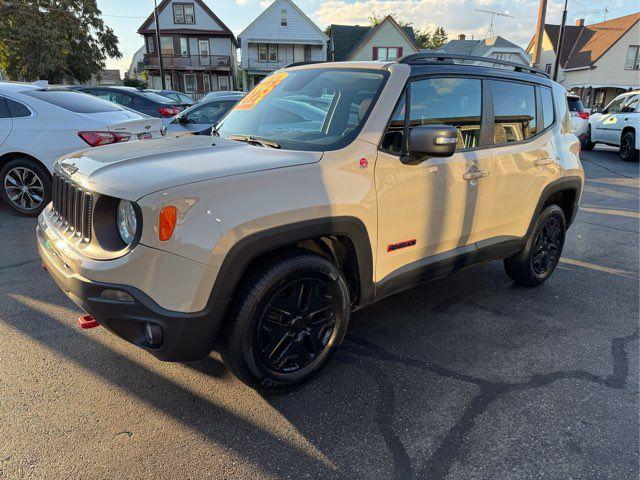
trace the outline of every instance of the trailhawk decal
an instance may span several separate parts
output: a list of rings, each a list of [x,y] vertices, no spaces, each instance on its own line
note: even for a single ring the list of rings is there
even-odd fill
[[[387,252],[391,252],[399,249],[408,247],[413,246],[415,246],[417,242],[416,239],[409,239],[411,240],[406,240],[398,243],[390,244],[387,247]]]
[[[235,106],[233,110],[250,110],[259,103],[285,79],[288,76],[288,72],[280,72],[272,75],[266,78],[252,90]]]

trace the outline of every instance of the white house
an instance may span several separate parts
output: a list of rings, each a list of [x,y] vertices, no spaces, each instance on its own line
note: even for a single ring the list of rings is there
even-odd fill
[[[162,52],[166,88],[177,90],[197,96],[212,91],[233,89],[235,84],[237,40],[231,31],[203,0],[180,1],[164,0],[158,4],[158,21],[160,29],[160,45],[157,45],[155,20],[153,10],[137,32],[144,37],[146,52],[143,59],[151,88],[162,88],[159,70],[160,63],[159,52]]]
[[[586,107],[604,106],[622,92],[640,88],[640,12],[585,26],[584,19],[580,19],[573,25],[565,26],[560,56],[558,81],[569,90],[581,96]],[[558,51],[559,25],[545,24],[542,34],[541,49],[536,66],[551,73]],[[533,52],[535,45],[535,35],[527,48],[527,52]]]
[[[243,87],[246,92],[251,89],[272,71],[282,68],[294,62],[315,61],[327,61],[327,43],[329,39],[319,27],[291,0],[276,0],[268,7],[238,35],[241,48],[241,63],[243,74]]]
[[[480,40],[467,40],[464,34],[460,34],[457,40],[451,40],[436,51],[446,53],[486,57],[518,63],[529,66],[530,61],[530,57],[521,47],[500,36],[496,36]],[[475,64],[479,62],[471,62]]]

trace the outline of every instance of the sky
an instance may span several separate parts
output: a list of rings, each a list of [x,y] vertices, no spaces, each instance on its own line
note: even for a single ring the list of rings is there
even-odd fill
[[[331,24],[352,24],[367,25],[372,12],[381,17],[392,12],[397,18],[411,23],[414,28],[431,30],[437,26],[442,26],[453,40],[462,32],[469,38],[481,39],[485,37],[490,21],[490,15],[476,12],[476,8],[498,11],[517,18],[495,16],[494,32],[525,48],[534,33],[539,0],[324,0],[299,0],[295,3],[322,29]],[[120,50],[123,54],[122,59],[107,59],[107,68],[127,70],[133,54],[143,44],[142,37],[135,32],[153,10],[153,0],[96,0],[102,12],[105,23],[114,30],[119,39]],[[577,19],[584,18],[587,24],[600,22],[605,19],[605,6],[608,10],[607,19],[618,17],[640,10],[640,0],[569,0],[567,23],[574,24]],[[272,0],[204,0],[208,5],[225,24],[237,35],[270,4]],[[547,23],[560,23],[563,4],[563,0],[548,0]]]

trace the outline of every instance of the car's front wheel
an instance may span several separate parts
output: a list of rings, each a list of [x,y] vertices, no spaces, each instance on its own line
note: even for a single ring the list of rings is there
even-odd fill
[[[326,364],[338,348],[345,336],[350,318],[350,295],[346,282],[341,272],[332,262],[317,254],[300,251],[272,260],[258,269],[246,282],[225,327],[220,347],[222,357],[226,365],[239,379],[253,387],[280,388],[304,382],[312,376]]]
[[[632,162],[638,162],[639,158],[639,150],[635,148],[636,143],[635,137],[635,133],[632,131],[628,131],[622,136],[620,145],[619,154],[622,160]]]
[[[50,201],[51,179],[46,169],[32,159],[26,158],[16,158],[6,163],[0,170],[0,195],[7,204],[18,213],[29,216],[37,216]]]
[[[541,284],[550,277],[559,262],[565,240],[566,226],[566,219],[563,211],[558,205],[550,205],[544,209],[538,218],[525,247],[522,251],[504,260],[504,265],[507,275],[518,284],[528,286],[536,286]]]

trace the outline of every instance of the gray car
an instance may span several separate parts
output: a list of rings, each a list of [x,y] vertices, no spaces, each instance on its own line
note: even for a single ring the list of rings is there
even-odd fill
[[[233,93],[215,98],[207,101],[201,101],[177,115],[170,121],[166,124],[168,133],[172,134],[187,133],[200,134],[207,135],[211,134],[212,125],[216,123],[243,98],[244,94]]]

